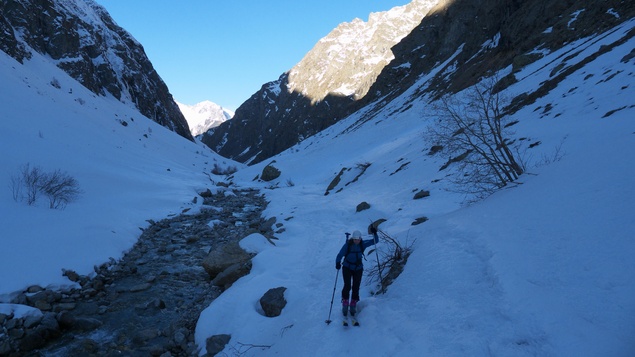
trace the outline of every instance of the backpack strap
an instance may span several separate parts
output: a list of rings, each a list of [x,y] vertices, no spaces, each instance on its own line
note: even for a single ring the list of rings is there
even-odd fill
[[[352,240],[349,240],[347,244],[347,249],[345,257],[345,261],[348,261],[348,256],[350,253],[350,249],[353,244]],[[367,260],[364,253],[365,249],[365,245],[364,247],[363,242],[364,241],[360,242],[361,248],[361,254],[363,259],[366,260]],[[359,266],[364,264],[361,263],[361,259],[358,259],[355,263],[355,267],[357,268]]]

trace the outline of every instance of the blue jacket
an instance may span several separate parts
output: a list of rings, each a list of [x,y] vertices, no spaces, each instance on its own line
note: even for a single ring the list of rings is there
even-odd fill
[[[348,241],[343,245],[341,249],[336,258],[336,262],[341,262],[343,257],[345,259],[341,265],[351,270],[363,270],[363,264],[362,262],[363,258],[363,250],[368,247],[374,245],[378,242],[378,236],[376,232],[374,235],[374,239],[362,240],[358,245]]]

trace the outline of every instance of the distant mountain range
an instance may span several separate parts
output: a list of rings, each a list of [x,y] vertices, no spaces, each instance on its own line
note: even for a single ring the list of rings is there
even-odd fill
[[[205,101],[192,105],[182,104],[184,103],[176,102],[188,123],[192,135],[197,136],[202,134],[212,128],[214,128],[229,120],[234,116],[234,112],[224,108],[217,104],[210,101]]]
[[[180,108],[148,59],[141,44],[113,21],[104,8],[92,0],[49,0],[33,1],[5,0],[0,3],[0,49],[21,63],[29,59],[34,51],[44,55],[96,95],[111,96],[136,109],[147,117],[190,140],[200,134],[201,141],[223,156],[243,163],[252,164],[265,160],[316,134],[355,112],[364,109],[370,116],[391,99],[410,90],[413,97],[428,96],[435,98],[467,88],[494,71],[509,68],[510,72],[496,87],[501,90],[518,80],[513,73],[542,57],[535,49],[539,46],[553,51],[568,43],[607,29],[634,16],[635,8],[632,1],[612,0],[593,2],[582,0],[479,1],[475,0],[416,0],[385,12],[371,14],[367,22],[358,19],[341,24],[315,45],[298,64],[274,81],[265,84],[237,109],[234,116],[220,108]],[[551,87],[553,82],[545,82],[543,89],[514,99],[514,110],[528,104]]]

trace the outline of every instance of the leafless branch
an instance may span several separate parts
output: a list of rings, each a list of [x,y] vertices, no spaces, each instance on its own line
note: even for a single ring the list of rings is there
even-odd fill
[[[512,138],[515,133],[511,129],[510,119],[503,110],[509,100],[503,93],[493,91],[497,78],[489,78],[470,88],[464,93],[443,97],[433,105],[435,121],[429,128],[425,136],[434,145],[441,148],[440,152],[449,158],[443,169],[454,163],[459,174],[454,176],[452,180],[456,187],[456,191],[481,198],[516,181],[525,171],[526,165],[523,157],[519,153],[518,144]]]

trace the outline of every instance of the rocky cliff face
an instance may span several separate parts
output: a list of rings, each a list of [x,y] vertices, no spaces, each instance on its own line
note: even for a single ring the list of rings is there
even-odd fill
[[[366,26],[377,31],[363,32],[359,21],[341,25],[325,38],[296,66],[277,81],[265,85],[237,110],[235,118],[205,135],[203,141],[223,155],[248,163],[259,162],[276,154],[358,110],[366,107],[362,121],[372,117],[375,108],[410,90],[413,97],[428,95],[432,97],[458,91],[473,85],[478,79],[508,67],[512,71],[498,83],[500,91],[515,81],[514,72],[541,57],[540,50],[553,51],[562,45],[608,29],[635,16],[635,3],[627,0],[608,0],[599,2],[590,0],[440,0],[431,8],[425,2],[408,4],[426,17],[404,37],[394,36],[398,43],[390,49],[395,58],[387,65],[382,64],[391,56],[378,60],[374,55],[390,47],[389,36],[380,36],[395,23],[389,14],[373,15]],[[524,105],[548,90],[554,84],[549,80],[535,93],[529,93],[514,100],[515,107]],[[380,74],[369,74],[374,64],[382,70]],[[566,70],[566,57],[562,66]]]
[[[276,81],[268,83],[238,108],[233,119],[206,133],[202,138],[203,142],[224,156],[243,162],[256,163],[274,155],[333,124],[350,112],[350,108],[354,101],[364,97],[380,72],[394,57],[391,48],[419,24],[427,11],[435,4],[437,0],[416,0],[407,5],[398,7],[389,11],[371,14],[367,22],[357,19],[349,23],[343,23],[318,42],[312,50],[295,66]]]
[[[516,71],[542,57],[541,51],[553,51],[568,43],[611,28],[635,16],[635,5],[632,1],[610,0],[599,2],[588,0],[493,0],[489,1],[465,0],[441,0],[414,30],[392,49],[396,58],[384,69],[369,91],[369,95],[356,103],[357,107],[363,107],[382,97],[393,98],[411,90],[413,98],[426,95],[434,97],[459,91],[473,85],[481,78],[508,67],[511,73],[500,79],[497,87],[499,91],[517,80],[514,75]],[[517,107],[527,104],[533,95],[527,94],[513,100]],[[539,92],[545,93],[553,83],[544,83]],[[369,110],[365,118],[372,116],[373,110]],[[563,69],[566,65],[566,58],[563,58]],[[382,101],[375,104],[380,106],[387,101]]]
[[[142,46],[123,29],[115,24],[104,8],[90,0],[3,0],[0,4],[0,49],[21,62],[30,58],[31,50],[48,55],[58,66],[93,92],[99,95],[111,95],[121,101],[137,108],[141,113],[189,140],[193,140],[186,121],[173,99],[165,84],[156,72],[147,57]]]
[[[325,37],[321,39],[301,61],[289,71],[289,81],[288,90],[299,93],[315,102],[323,100],[328,95],[350,96],[356,100],[364,96],[381,71],[394,57],[390,47],[395,45],[420,23],[425,14],[436,4],[437,0],[417,0],[403,6],[396,7],[387,12],[371,13],[367,22],[357,19],[349,23],[342,23]]]

